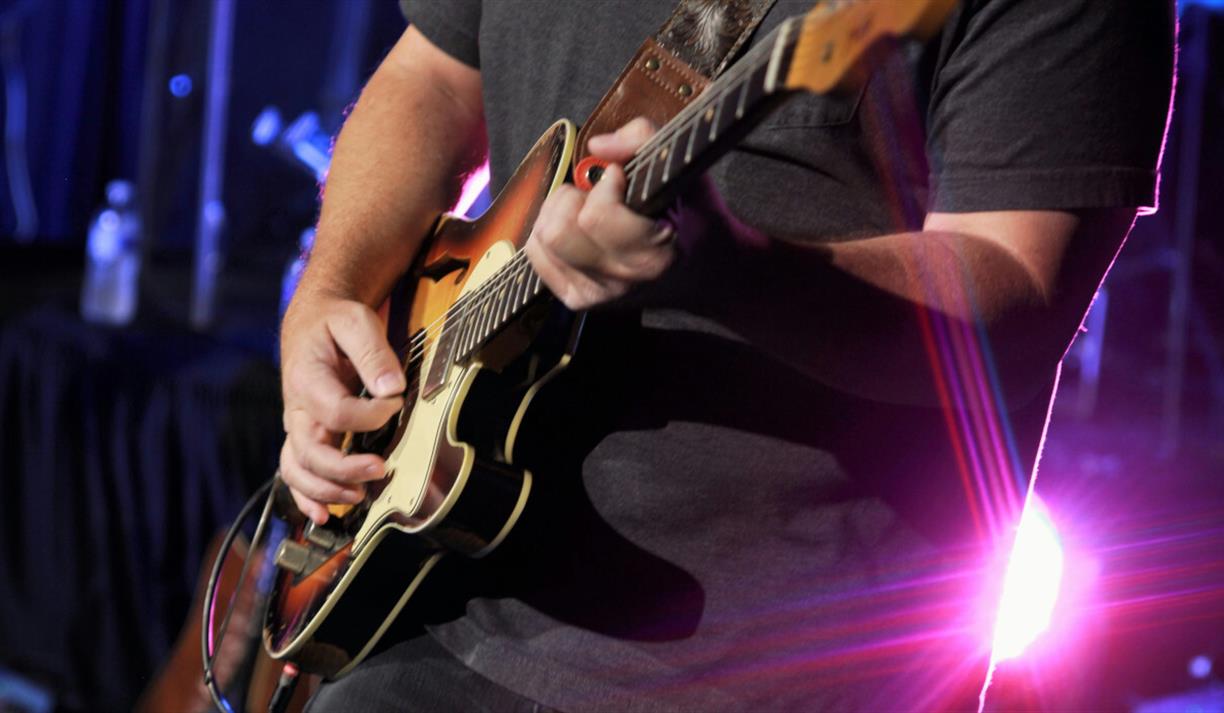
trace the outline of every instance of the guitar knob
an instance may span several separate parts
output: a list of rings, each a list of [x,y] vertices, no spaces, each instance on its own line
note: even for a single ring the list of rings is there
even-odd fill
[[[326,528],[318,526],[312,521],[305,526],[303,534],[307,541],[319,547],[329,551],[334,551],[342,538],[332,531]]]
[[[275,560],[276,566],[297,575],[301,575],[311,568],[312,554],[308,548],[292,540],[286,539],[281,542],[275,554]]]

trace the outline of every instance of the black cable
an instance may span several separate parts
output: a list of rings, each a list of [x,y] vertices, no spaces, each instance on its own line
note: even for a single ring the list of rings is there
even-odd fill
[[[202,618],[201,648],[203,657],[204,682],[215,706],[223,713],[234,713],[233,709],[218,687],[213,674],[216,653],[220,648],[225,632],[234,609],[236,600],[254,559],[254,551],[259,544],[271,509],[272,499],[267,497],[248,554],[243,563],[235,593],[231,596],[227,611],[217,636],[216,646],[210,648],[209,642],[212,631],[214,601],[222,566],[245,521],[270,491],[279,476],[279,472],[258,489],[246,502],[227,532],[212,567],[204,595]]]
[[[299,671],[295,664],[287,663],[283,667],[277,686],[268,704],[268,713],[283,713],[291,699],[299,679]]]

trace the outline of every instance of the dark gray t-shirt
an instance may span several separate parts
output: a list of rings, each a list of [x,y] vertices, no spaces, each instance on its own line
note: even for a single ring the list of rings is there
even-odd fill
[[[519,528],[482,567],[488,577],[460,614],[433,622],[430,633],[474,670],[515,691],[561,709],[939,708],[980,662],[981,629],[972,621],[981,589],[980,550],[972,539],[974,476],[1023,483],[1035,460],[1048,397],[992,413],[961,413],[877,403],[834,391],[705,320],[674,310],[651,310],[643,315],[603,314],[591,327],[572,368],[535,404],[525,428],[540,486]],[[794,96],[709,171],[732,212],[776,239],[829,242],[920,227],[924,212],[1150,206],[1155,203],[1155,172],[1170,96],[1172,19],[1163,1],[984,0],[963,2],[940,37],[925,47],[900,50],[861,92],[841,97]],[[671,1],[406,0],[406,14],[433,43],[481,71],[495,189],[503,184],[536,138],[559,116],[582,121],[640,44],[671,13]],[[976,385],[985,400],[991,395],[988,347],[979,359],[956,360],[952,384]],[[780,0],[765,19],[758,37],[809,3]],[[974,340],[936,332],[932,339],[964,345]]]

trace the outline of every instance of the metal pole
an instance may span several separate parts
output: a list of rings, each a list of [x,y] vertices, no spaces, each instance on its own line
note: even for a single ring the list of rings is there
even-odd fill
[[[208,62],[206,79],[207,91],[205,106],[199,194],[199,210],[196,235],[194,273],[190,318],[193,328],[204,329],[211,325],[214,315],[216,280],[224,258],[221,241],[226,218],[222,192],[223,188],[232,41],[234,20],[235,0],[213,0],[210,27]]]

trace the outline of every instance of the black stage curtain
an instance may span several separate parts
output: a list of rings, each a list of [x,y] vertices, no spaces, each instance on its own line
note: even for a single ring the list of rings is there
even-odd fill
[[[128,709],[164,656],[183,621],[207,541],[235,514],[248,493],[273,472],[281,434],[278,380],[269,355],[186,333],[111,330],[82,324],[75,315],[49,308],[0,323],[0,489],[6,506],[0,517],[0,663],[50,687],[62,709]]]

